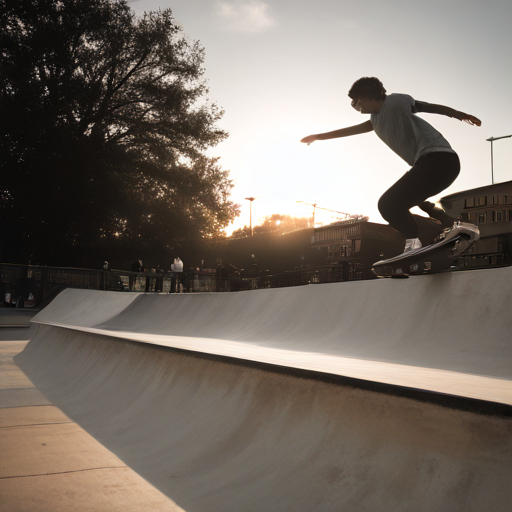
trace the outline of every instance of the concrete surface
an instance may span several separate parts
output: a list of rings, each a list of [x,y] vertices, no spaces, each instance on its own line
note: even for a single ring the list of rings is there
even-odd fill
[[[65,290],[32,320],[38,331],[14,361],[43,397],[74,423],[70,424],[54,413],[49,421],[59,423],[46,431],[45,418],[34,419],[34,409],[26,407],[26,420],[6,416],[8,422],[28,431],[32,420],[41,422],[31,451],[33,468],[45,463],[44,450],[37,444],[46,434],[57,461],[69,451],[65,467],[95,466],[95,457],[82,437],[91,436],[105,452],[103,471],[132,470],[185,512],[313,511],[509,511],[512,498],[512,408],[504,406],[491,416],[452,408],[318,378],[332,374],[508,404],[512,404],[511,317],[509,313],[511,268],[416,277],[408,280],[381,280],[219,294],[164,295]],[[0,452],[10,468],[18,467],[27,473],[30,463]],[[74,448],[64,449],[51,434],[58,426]],[[278,370],[277,366],[307,369],[309,378]],[[21,429],[13,438],[13,447],[24,437]]]
[[[183,510],[157,490],[74,422],[37,389],[31,381],[13,361],[13,357],[23,350],[29,338],[38,331],[35,325],[28,329],[0,329],[0,511],[5,512],[61,512],[78,511],[83,512],[132,511],[151,510],[177,512]]]
[[[134,301],[143,295],[139,293],[118,292],[75,289],[65,289],[55,298],[41,311],[36,316],[39,322],[50,321],[56,317],[64,324],[79,326],[91,326],[107,321],[124,310]]]
[[[33,318],[34,322],[62,326],[87,332],[189,350],[279,365],[498,402],[512,405],[512,317],[509,313],[512,291],[505,283],[512,281],[512,267],[498,269],[419,276],[406,280],[387,279],[219,294],[129,294],[66,289],[46,308]]]
[[[33,316],[37,314],[40,310],[38,309],[26,308],[0,308],[0,328],[10,328],[14,327],[27,328],[30,326],[30,322]]]
[[[512,498],[512,418],[485,416],[404,398],[292,376],[176,352],[170,349],[42,325],[37,336],[16,359],[37,387],[72,419],[122,461],[188,512],[313,511],[483,511],[509,511]]]

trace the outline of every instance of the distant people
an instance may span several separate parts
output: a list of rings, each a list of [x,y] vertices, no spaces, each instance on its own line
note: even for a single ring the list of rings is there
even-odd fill
[[[170,290],[169,288],[169,293],[175,293],[176,291],[176,274],[173,269],[174,265],[173,263],[171,266],[171,271],[169,272],[171,281]]]
[[[133,265],[132,263],[131,271],[134,272],[139,273],[144,271],[144,268],[142,260],[139,259],[139,260],[134,261]]]
[[[163,275],[162,277],[163,271],[158,264],[155,270],[156,277],[155,284],[155,291],[158,292],[162,292],[163,290]]]
[[[216,285],[216,291],[219,292],[223,290],[223,279],[224,268],[222,264],[218,263],[216,270],[216,280],[215,278]]]
[[[180,278],[180,281],[183,289],[183,293],[187,293],[189,290],[189,286],[188,273],[184,271],[179,274]]]
[[[183,261],[178,257],[174,259],[174,263],[171,266],[171,270],[174,277],[175,283],[173,287],[172,280],[171,276],[171,288],[177,287],[177,292],[180,292],[180,287],[183,286],[185,292],[186,290],[186,275],[183,271],[184,266],[183,265]]]
[[[426,121],[415,114],[420,113],[434,113],[464,121],[471,125],[481,126],[481,121],[474,116],[453,109],[449,107],[416,100],[406,94],[394,94],[386,95],[386,90],[380,80],[374,77],[364,77],[355,82],[348,93],[353,108],[362,114],[370,114],[370,119],[361,124],[324,133],[310,135],[302,139],[302,143],[310,144],[315,141],[337,138],[366,133],[373,131],[391,149],[412,167],[380,197],[378,208],[383,218],[388,221],[389,225],[402,234],[406,240],[404,252],[421,248],[422,244],[418,237],[419,228],[414,217],[409,210],[416,205],[431,215],[436,213],[425,200],[440,193],[453,183],[459,174],[460,168],[459,158],[446,139]]]
[[[131,266],[131,272],[135,273],[139,273],[143,271],[143,265],[142,260],[139,259],[134,261]],[[130,291],[134,291],[135,283],[135,276],[130,274],[129,279],[129,289]]]
[[[174,259],[174,271],[177,272],[182,272],[183,270],[183,264],[182,260],[178,257]]]

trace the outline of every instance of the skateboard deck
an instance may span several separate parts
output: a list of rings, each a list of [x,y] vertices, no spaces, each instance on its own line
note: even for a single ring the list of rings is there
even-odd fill
[[[396,278],[447,271],[455,265],[457,258],[464,254],[479,238],[479,230],[474,224],[456,223],[451,229],[447,230],[431,245],[407,252],[386,260],[379,261],[374,264],[372,270],[377,277],[392,277]]]

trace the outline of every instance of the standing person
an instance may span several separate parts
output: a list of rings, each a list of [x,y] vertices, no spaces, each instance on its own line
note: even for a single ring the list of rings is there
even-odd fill
[[[177,287],[177,293],[179,293],[181,288],[182,283],[184,286],[183,271],[183,264],[182,260],[178,257],[174,258],[174,262],[171,266],[175,276]]]
[[[422,112],[440,114],[466,122],[471,125],[481,126],[481,122],[478,118],[445,106],[414,100],[411,96],[404,94],[394,94],[386,95],[386,90],[379,79],[364,77],[355,82],[348,93],[353,108],[363,114],[370,114],[370,119],[361,124],[329,132],[307,136],[300,141],[309,144],[315,141],[344,137],[375,131],[378,137],[411,166],[409,171],[383,194],[378,205],[381,215],[391,226],[402,234],[406,240],[404,252],[419,249],[422,245],[418,237],[419,229],[414,217],[409,210],[416,205],[436,218],[435,213],[426,199],[440,193],[454,182],[460,171],[460,164],[458,156],[444,137],[426,121],[414,114]]]
[[[169,273],[170,275],[171,283],[169,293],[175,293],[176,291],[176,275],[173,269],[174,265],[175,264],[171,264],[171,269]]]

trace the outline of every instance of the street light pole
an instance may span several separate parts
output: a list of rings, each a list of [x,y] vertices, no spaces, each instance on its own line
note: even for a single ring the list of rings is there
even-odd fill
[[[491,168],[492,184],[494,184],[493,164],[493,142],[496,140],[505,139],[503,138],[508,138],[512,137],[512,133],[511,135],[509,135],[498,137],[492,137],[485,140],[491,142]]]
[[[253,236],[252,221],[252,202],[258,197],[248,197],[250,198],[245,198],[245,199],[250,201],[250,229],[251,237]]]

